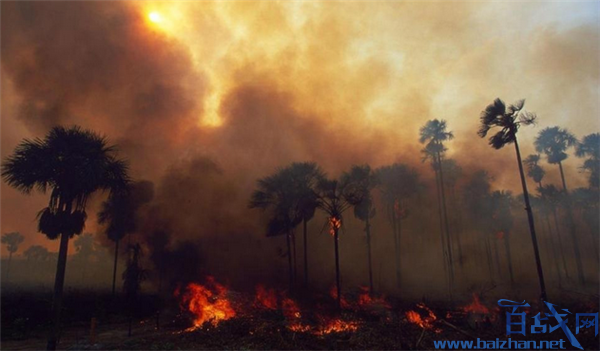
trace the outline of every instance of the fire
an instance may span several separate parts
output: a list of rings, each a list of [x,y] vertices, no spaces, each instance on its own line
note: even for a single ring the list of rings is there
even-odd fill
[[[386,300],[384,296],[375,297],[370,294],[368,287],[360,287],[361,291],[358,298],[358,305],[361,307],[376,306],[381,306],[389,309],[391,306]]]
[[[181,295],[181,306],[191,313],[195,316],[194,323],[194,327],[190,328],[192,330],[199,328],[209,321],[215,327],[222,321],[235,317],[236,314],[226,296],[227,290],[225,287],[217,283],[212,277],[207,277],[207,287],[196,283],[189,283]],[[179,296],[179,291],[176,291],[176,296]]]
[[[333,216],[329,218],[330,229],[330,233],[333,237],[334,236],[336,231],[340,228],[341,228],[341,219],[334,216]]]
[[[273,310],[277,310],[277,295],[274,289],[270,289],[266,288],[262,285],[258,284],[256,288],[255,306],[262,307],[266,309]]]
[[[289,298],[284,298],[282,301],[282,307],[283,313],[288,323],[288,329],[295,332],[306,332],[312,328],[308,325],[303,324],[301,320],[302,316],[300,310],[295,301]]]
[[[406,316],[409,322],[415,324],[424,329],[430,329],[434,328],[434,323],[437,319],[436,315],[434,314],[432,310],[428,308],[425,304],[420,303],[416,306],[423,311],[424,317],[421,315],[423,314],[413,310],[406,312]]]
[[[339,319],[335,319],[326,324],[318,329],[314,334],[321,335],[333,333],[348,332],[353,332],[358,330],[359,323],[355,321],[344,321]]]
[[[345,299],[343,295],[342,294],[340,301],[341,307],[346,309],[351,307],[349,306],[351,306],[349,302]],[[337,289],[335,285],[333,285],[330,289],[330,291],[329,292],[332,299],[337,300]]]
[[[479,296],[477,294],[473,294],[473,302],[470,304],[462,308],[463,312],[483,314],[489,314],[490,312],[488,308],[480,302]]]

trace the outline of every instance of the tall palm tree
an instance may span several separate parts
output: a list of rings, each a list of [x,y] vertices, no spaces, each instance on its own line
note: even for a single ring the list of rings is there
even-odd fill
[[[510,243],[511,230],[513,225],[513,217],[511,212],[511,208],[513,200],[512,195],[509,191],[495,191],[491,194],[492,210],[492,221],[491,219],[492,226],[495,230],[498,238],[503,240],[505,245],[506,254],[509,274],[511,285],[514,285],[514,276]]]
[[[518,101],[511,105],[507,106],[501,99],[497,98],[493,103],[487,106],[480,116],[481,125],[478,134],[482,138],[486,137],[490,130],[498,128],[499,130],[494,135],[489,138],[489,144],[495,149],[500,149],[509,144],[514,144],[522,187],[525,206],[528,218],[530,232],[533,246],[536,265],[541,292],[541,297],[543,301],[547,301],[547,296],[543,272],[535,229],[533,213],[531,207],[517,137],[517,133],[520,127],[533,124],[536,118],[536,114],[528,112],[523,109],[525,101],[524,99]]]
[[[305,288],[308,284],[308,253],[307,230],[307,224],[314,216],[318,203],[318,197],[315,188],[320,179],[324,177],[324,173],[316,163],[312,162],[303,162],[301,163],[293,163],[286,168],[286,173],[289,173],[296,197],[297,206],[302,220],[303,228],[304,268],[304,282]]]
[[[67,128],[58,126],[51,129],[44,139],[24,140],[17,146],[13,154],[6,159],[2,166],[2,177],[7,184],[26,194],[30,193],[35,188],[43,193],[50,191],[49,205],[38,214],[38,229],[50,239],[60,238],[60,245],[55,282],[52,308],[54,321],[53,329],[47,345],[49,350],[55,350],[60,329],[60,315],[69,238],[83,231],[86,217],[86,205],[90,195],[99,190],[108,191],[112,194],[125,188],[128,180],[126,163],[116,157],[116,147],[107,145],[107,140],[91,131],[85,130],[77,126]]]
[[[563,188],[567,194],[568,192],[562,163],[568,156],[566,152],[570,147],[575,147],[578,143],[576,137],[566,129],[555,127],[549,127],[540,131],[534,143],[537,152],[545,154],[549,164],[557,164],[559,167]]]
[[[560,228],[558,217],[558,210],[559,206],[563,205],[565,201],[565,197],[564,192],[553,185],[550,184],[542,186],[537,189],[540,194],[540,196],[544,201],[546,206],[553,217],[555,230],[562,261],[563,269],[567,278],[569,278],[569,272],[567,267],[565,251],[565,245],[563,244],[563,240]]]
[[[275,173],[257,181],[257,189],[252,193],[249,208],[258,208],[270,212],[270,218],[267,227],[266,237],[285,235],[286,239],[289,274],[289,289],[292,290],[294,282],[291,241],[292,231],[302,220],[303,218],[298,205],[298,196],[292,179],[287,169],[280,169]]]
[[[101,204],[101,209],[98,213],[98,223],[104,226],[104,231],[108,238],[115,243],[112,286],[112,295],[115,296],[116,292],[116,278],[118,261],[119,245],[120,241],[127,235],[136,231],[136,213],[139,207],[145,203],[149,202],[153,196],[153,184],[148,181],[138,181],[129,183],[124,191],[114,194]]]
[[[3,234],[0,240],[2,244],[5,244],[9,253],[9,257],[8,259],[6,273],[6,277],[5,282],[9,281],[10,266],[13,254],[18,251],[19,245],[24,241],[24,237],[18,232],[12,232]]]
[[[351,168],[349,172],[344,173],[342,177],[344,182],[348,184],[346,193],[346,197],[353,207],[355,217],[365,222],[365,228],[367,244],[369,284],[369,292],[373,293],[372,255],[371,248],[371,227],[370,220],[375,216],[376,212],[373,202],[372,192],[378,183],[378,179],[369,165],[358,166],[356,165]]]
[[[334,241],[335,262],[336,282],[336,300],[338,309],[341,309],[341,291],[340,276],[339,253],[339,231],[342,226],[343,220],[342,214],[351,206],[349,199],[349,193],[348,184],[344,178],[341,181],[328,179],[324,177],[319,180],[317,187],[319,202],[319,208],[327,214],[330,227],[330,232]]]
[[[590,173],[589,180],[589,187],[597,189],[600,187],[600,133],[594,133],[585,136],[580,143],[576,144],[576,156],[582,158],[586,158],[581,168]]]
[[[424,155],[424,161],[430,159],[436,176],[436,183],[438,187],[438,200],[440,209],[443,220],[446,238],[446,249],[449,272],[449,281],[450,289],[452,289],[454,282],[454,262],[452,248],[452,244],[453,240],[449,225],[446,202],[443,167],[441,166],[445,153],[447,149],[444,144],[447,141],[451,140],[455,137],[452,132],[447,131],[447,124],[445,120],[432,119],[428,121],[420,130],[420,143],[425,144],[425,148],[422,151]]]
[[[546,155],[548,163],[558,165],[559,169],[566,201],[566,210],[568,226],[570,230],[570,235],[573,245],[577,270],[579,281],[581,284],[585,283],[585,277],[579,242],[578,234],[576,230],[567,187],[562,162],[569,156],[566,152],[569,148],[574,147],[578,144],[576,137],[566,129],[555,127],[549,127],[540,131],[534,143],[537,151]]]
[[[396,269],[396,282],[399,287],[401,283],[401,221],[408,217],[408,211],[406,207],[406,201],[417,193],[422,186],[419,180],[419,175],[416,170],[404,164],[393,163],[394,164],[377,169],[376,174],[379,187],[382,195],[382,199],[386,208],[392,227],[394,240]]]

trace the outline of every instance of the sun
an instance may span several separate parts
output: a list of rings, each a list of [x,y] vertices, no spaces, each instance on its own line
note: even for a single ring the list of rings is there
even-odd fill
[[[162,17],[159,12],[153,11],[148,14],[148,18],[151,22],[156,23],[161,23],[162,21]]]

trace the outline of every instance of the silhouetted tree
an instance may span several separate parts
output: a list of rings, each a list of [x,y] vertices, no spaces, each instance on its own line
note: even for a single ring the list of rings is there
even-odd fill
[[[14,153],[6,159],[2,167],[2,178],[11,186],[24,193],[28,194],[35,188],[44,193],[49,189],[51,194],[48,207],[42,210],[38,216],[39,221],[38,229],[50,239],[60,238],[60,246],[57,267],[52,308],[54,324],[47,346],[49,350],[55,350],[60,328],[60,315],[69,238],[82,232],[85,225],[87,200],[91,194],[99,190],[107,190],[112,194],[125,188],[128,181],[126,163],[115,156],[115,147],[107,145],[106,139],[92,132],[76,126],[71,128],[57,127],[52,128],[44,139],[24,140],[17,146]]]
[[[404,164],[393,163],[394,164],[377,169],[376,174],[383,201],[389,217],[393,232],[395,253],[396,282],[399,287],[401,283],[401,221],[409,216],[408,209],[406,205],[406,201],[417,193],[422,186],[419,180],[419,175],[416,170]]]
[[[557,239],[562,261],[563,268],[566,277],[569,277],[569,272],[567,267],[565,251],[565,245],[563,245],[563,240],[560,228],[558,216],[558,209],[561,204],[564,204],[564,192],[553,185],[549,184],[537,188],[540,195],[553,217],[556,234]]]
[[[79,236],[74,242],[76,253],[72,258],[77,261],[81,272],[81,278],[83,283],[85,276],[86,269],[88,268],[91,258],[95,254],[94,239],[93,235],[89,233],[86,233]]]
[[[10,266],[13,254],[18,251],[19,245],[24,241],[24,237],[18,232],[9,232],[11,233],[6,233],[2,235],[1,240],[0,238],[2,244],[6,245],[9,256],[7,264],[5,283],[9,281]]]
[[[344,178],[340,181],[336,180],[331,180],[324,177],[319,180],[317,187],[317,193],[319,197],[319,208],[325,212],[328,216],[328,220],[330,227],[330,233],[334,240],[336,278],[337,306],[339,310],[341,307],[341,290],[340,277],[339,254],[339,249],[338,245],[339,239],[339,231],[343,222],[342,214],[352,205],[348,200],[348,184]]]
[[[112,195],[104,202],[98,215],[98,223],[104,225],[104,231],[110,240],[115,242],[114,261],[113,266],[112,295],[114,296],[116,292],[116,278],[118,261],[119,245],[120,241],[127,235],[136,231],[136,212],[141,205],[150,201],[153,196],[153,184],[147,180],[129,183],[124,191]]]
[[[302,220],[303,228],[304,267],[304,285],[308,286],[308,253],[307,230],[307,224],[314,216],[318,203],[318,197],[315,188],[320,179],[324,177],[324,173],[316,163],[310,162],[305,162],[301,163],[293,163],[285,169],[291,178],[292,183],[296,197],[297,206]]]
[[[43,276],[44,271],[40,268],[47,266],[39,264],[41,263],[51,262],[51,255],[46,248],[40,245],[33,245],[23,252],[23,256],[26,258],[29,268],[33,272],[32,275],[33,279]]]
[[[425,144],[425,148],[421,151],[424,155],[424,161],[429,159],[435,172],[438,191],[438,199],[441,215],[440,221],[443,221],[446,237],[447,266],[449,270],[449,285],[451,291],[454,284],[454,262],[452,248],[452,235],[449,226],[446,202],[443,167],[441,166],[446,149],[444,142],[451,140],[454,137],[452,132],[447,131],[447,124],[445,120],[434,119],[427,122],[420,130],[420,143]]]
[[[489,144],[495,149],[500,149],[509,144],[514,144],[515,148],[520,177],[523,190],[523,194],[534,252],[541,293],[541,297],[543,301],[547,301],[547,296],[543,272],[535,229],[534,217],[531,207],[519,148],[517,138],[518,129],[522,126],[532,125],[535,121],[536,115],[527,111],[523,110],[525,100],[520,100],[507,107],[501,99],[497,98],[493,103],[487,106],[480,116],[481,125],[478,134],[482,138],[487,136],[488,132],[492,129],[498,128],[501,129],[489,138]]]
[[[576,156],[582,158],[586,158],[581,168],[589,173],[589,187],[597,189],[600,187],[600,133],[594,133],[585,136],[580,143],[576,144]]]
[[[258,180],[257,183],[257,189],[252,193],[249,208],[259,208],[263,210],[269,210],[270,214],[270,219],[267,226],[267,237],[285,235],[286,239],[289,274],[289,285],[290,291],[293,287],[294,277],[293,270],[291,241],[292,231],[303,219],[302,214],[298,205],[298,194],[289,171],[283,168],[274,174]]]
[[[568,188],[567,187],[562,163],[568,156],[566,152],[569,148],[577,146],[578,142],[574,135],[566,129],[555,127],[549,127],[540,131],[534,143],[537,151],[546,155],[548,163],[558,165],[565,195],[567,220],[570,231],[570,235],[573,245],[578,276],[580,283],[585,283],[585,278],[578,235],[576,231],[575,224],[570,203]]]
[[[599,240],[598,236],[600,235],[600,216],[597,215],[600,211],[600,194],[598,188],[591,187],[589,188],[580,188],[574,189],[571,195],[575,208],[581,212],[581,217],[588,227],[591,237],[595,255],[597,260],[599,257]]]
[[[370,220],[375,216],[376,212],[373,202],[372,191],[378,184],[378,179],[375,174],[371,169],[369,165],[358,166],[354,165],[349,172],[344,173],[342,182],[347,183],[346,197],[353,207],[355,217],[365,222],[365,229],[367,243],[368,263],[369,285],[369,292],[373,293],[372,255],[371,248],[371,227]]]

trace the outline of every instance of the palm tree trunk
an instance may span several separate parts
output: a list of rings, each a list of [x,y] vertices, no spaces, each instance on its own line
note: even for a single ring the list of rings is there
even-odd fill
[[[367,242],[368,258],[368,262],[369,284],[369,291],[372,295],[373,291],[373,283],[372,264],[371,243],[370,222],[369,218],[369,214],[368,214],[365,221],[365,227]]]
[[[112,288],[112,295],[114,299],[116,292],[116,279],[118,260],[119,240],[118,238],[115,242],[115,247],[114,262],[113,269]]]
[[[541,196],[542,201],[541,210],[543,213],[544,221],[546,225],[547,237],[547,241],[549,244],[555,266],[556,273],[558,281],[559,287],[562,287],[562,276],[560,271],[560,267],[558,255],[558,251],[554,239],[554,235],[551,227],[550,220],[549,211],[550,209],[542,192],[543,186],[541,181],[537,183]]]
[[[566,277],[569,278],[569,272],[567,268],[566,257],[564,253],[564,246],[562,242],[560,230],[556,208],[552,208],[554,223],[556,230],[556,237],[558,238],[558,242],[560,249],[563,266],[563,268],[565,272]]]
[[[504,238],[505,248],[507,257],[509,274],[510,278],[511,286],[514,286],[514,275],[513,271],[512,258],[510,245],[509,238],[509,233],[505,233]]]
[[[458,261],[461,268],[463,265],[463,258],[461,238],[462,233],[461,232],[462,227],[461,224],[461,212],[456,199],[455,187],[453,186],[450,191],[451,197],[451,201],[455,207],[455,223],[454,225],[457,230],[455,231],[456,236],[456,240],[458,251]]]
[[[567,218],[574,249],[576,264],[579,282],[583,285],[585,282],[585,278],[581,256],[578,237],[575,226],[571,204],[570,198],[566,184],[564,173],[562,165],[562,162],[558,162],[560,173],[564,191],[567,198],[567,203],[566,207],[567,211]]]
[[[440,178],[440,191],[442,200],[442,204],[444,219],[444,223],[446,231],[448,255],[450,272],[451,281],[451,285],[454,286],[455,273],[454,270],[454,262],[452,248],[452,242],[453,242],[451,233],[449,229],[449,226],[447,210],[445,195],[445,190],[444,185],[442,164],[441,160],[441,156],[439,153],[437,154]]]
[[[286,232],[286,237],[288,261],[289,275],[289,291],[291,292],[293,289],[293,274],[292,257],[291,242],[290,237],[291,233],[289,231],[287,234]]]
[[[306,288],[308,285],[308,267],[307,250],[308,246],[307,245],[307,220],[303,218],[303,236],[304,256],[304,284]]]
[[[541,292],[541,297],[542,301],[548,301],[547,298],[545,283],[541,261],[535,229],[534,219],[532,209],[530,203],[523,167],[521,156],[517,140],[516,133],[514,136],[514,142],[517,159],[525,203],[525,209],[527,213],[531,237],[533,246],[536,265],[538,276]]]
[[[60,319],[62,303],[63,291],[67,257],[69,237],[69,233],[62,233],[61,235],[60,244],[54,288],[52,308],[53,324],[52,330],[47,345],[47,350],[56,350],[60,332]],[[68,213],[71,213],[69,205]]]
[[[336,279],[337,301],[337,307],[339,311],[341,308],[341,293],[340,276],[339,257],[338,240],[338,236],[339,230],[336,225],[335,227],[334,225],[334,237],[335,255],[335,259]]]

